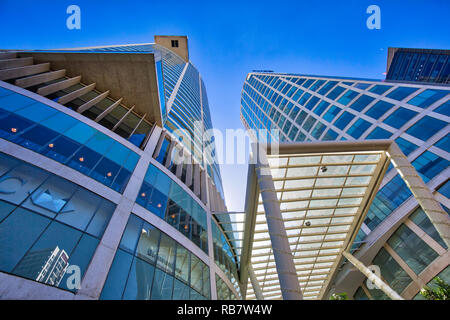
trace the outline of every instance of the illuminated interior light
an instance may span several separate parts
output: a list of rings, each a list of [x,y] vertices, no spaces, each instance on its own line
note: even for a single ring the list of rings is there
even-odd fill
[[[11,128],[11,131],[14,133],[18,132],[17,131],[17,129],[15,128]]]

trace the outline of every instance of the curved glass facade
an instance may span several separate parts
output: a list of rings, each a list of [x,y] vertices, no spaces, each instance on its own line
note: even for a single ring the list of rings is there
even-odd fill
[[[449,120],[446,112],[450,97],[450,89],[436,85],[428,85],[380,82],[371,80],[254,72],[248,75],[243,87],[241,102],[241,118],[247,129],[279,129],[279,136],[270,136],[273,141],[306,141],[394,139],[424,181],[434,192],[449,182],[448,169],[450,162],[446,140],[449,128]],[[353,250],[358,249],[372,232],[378,231],[377,227],[390,217],[392,213],[401,211],[412,219],[414,211],[408,211],[404,205],[412,195],[402,178],[390,166],[353,244]],[[434,239],[440,244],[442,251],[430,251],[405,228],[399,230],[394,247],[399,250],[398,256],[405,260],[410,269],[418,271],[433,266],[437,269],[445,267],[439,259],[449,249],[442,246],[442,240]],[[392,285],[399,294],[412,282],[421,283],[417,278],[412,277],[383,248],[372,262],[380,265],[383,274],[383,265],[387,274],[381,276],[388,282],[390,271],[393,281],[401,281]],[[412,244],[414,239],[416,248],[421,252],[422,261],[412,261],[410,248],[398,249],[408,243]],[[439,194],[439,198],[442,206],[449,201],[448,196]],[[357,292],[361,296],[368,296],[362,289]],[[371,298],[379,298],[375,293]]]
[[[222,251],[214,249],[211,226],[226,240],[224,233],[214,220],[211,204],[204,200],[204,192],[209,192],[210,182],[216,187],[214,193],[222,190],[218,165],[210,158],[204,160],[203,145],[204,127],[212,127],[205,87],[198,72],[190,62],[186,63],[169,50],[154,44],[77,50],[73,52],[119,52],[125,54],[153,53],[155,57],[155,69],[163,123],[168,123],[176,113],[181,117],[171,123],[184,124],[192,131],[189,135],[196,148],[192,155],[200,157],[195,164],[198,175],[175,163],[173,158],[180,145],[175,146],[170,127],[152,126],[140,115],[109,98],[100,99],[97,91],[63,104],[58,103],[59,99],[87,86],[79,84],[44,97],[35,93],[48,83],[28,89],[14,85],[14,79],[0,84],[0,252],[0,276],[10,290],[0,292],[1,298],[13,298],[25,294],[29,297],[55,299],[71,299],[77,296],[87,299],[216,299],[218,292],[211,290],[217,278],[228,292],[226,297],[237,297],[237,264],[234,258],[225,260]],[[192,174],[190,187],[186,184],[188,174]],[[206,172],[212,180],[202,181]]]

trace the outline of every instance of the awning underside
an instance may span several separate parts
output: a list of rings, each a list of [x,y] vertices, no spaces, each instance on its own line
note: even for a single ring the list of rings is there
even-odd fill
[[[269,164],[291,250],[293,255],[299,283],[305,299],[320,299],[338,265],[342,252],[353,238],[358,230],[370,194],[374,192],[375,183],[383,168],[386,158],[384,151],[372,151],[368,152],[357,152],[309,154],[291,154],[272,156],[268,155]],[[261,195],[259,195],[250,261],[263,295],[264,299],[281,299],[281,292]],[[252,285],[248,279],[247,299],[256,299]]]

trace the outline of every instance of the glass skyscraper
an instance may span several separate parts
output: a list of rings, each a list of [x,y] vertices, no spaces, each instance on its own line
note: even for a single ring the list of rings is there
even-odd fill
[[[450,84],[450,50],[419,49],[403,48],[389,48],[388,53],[387,71],[386,80],[397,81],[420,82],[429,82],[439,84]]]
[[[214,143],[203,138],[204,131],[212,127],[205,85],[197,69],[189,60],[187,37],[173,36],[155,36],[155,43],[55,50],[0,51],[0,282],[4,285],[0,291],[0,299],[237,299],[240,295],[237,283],[238,260],[220,219],[212,213],[226,211],[219,168],[213,156],[205,151],[206,145],[214,147]]]
[[[392,139],[396,142],[445,210],[450,211],[450,184],[449,180],[450,148],[449,126],[450,114],[450,90],[448,86],[436,84],[421,84],[363,79],[263,72],[250,72],[243,85],[241,101],[241,119],[246,129],[279,129],[279,137],[271,136],[272,141],[288,142],[341,141],[360,141],[376,139]],[[366,263],[380,266],[382,279],[406,299],[419,298],[418,292],[422,286],[438,275],[449,282],[450,278],[448,248],[415,200],[405,183],[391,165],[384,178],[353,244],[353,253]],[[387,298],[380,290],[368,288],[362,276],[347,263],[343,264],[331,287],[336,292],[345,292],[355,299],[382,299]],[[440,66],[433,74],[433,81],[446,83],[436,78],[446,72]],[[398,52],[394,58],[390,70],[395,69],[401,58]],[[264,278],[259,279],[264,293]],[[418,81],[432,81],[428,78],[418,78]],[[439,60],[441,56],[432,58]]]

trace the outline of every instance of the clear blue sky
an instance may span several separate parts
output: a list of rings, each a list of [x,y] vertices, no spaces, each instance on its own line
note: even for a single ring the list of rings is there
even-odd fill
[[[0,0],[0,49],[41,49],[149,42],[153,42],[153,35],[187,35],[189,39],[190,58],[200,71],[206,83],[214,127],[221,129],[242,127],[239,117],[240,97],[242,85],[247,73],[254,69],[268,69],[280,72],[343,76],[382,79],[385,69],[388,46],[450,49],[450,0],[367,1],[363,0],[343,1],[284,1],[280,0],[238,1],[161,1],[155,1],[31,0]],[[222,172],[229,210],[242,210],[245,190],[246,166],[222,166]],[[81,9],[81,30],[67,30],[66,25],[66,7],[76,3]],[[381,8],[381,30],[369,30],[366,26],[366,8],[374,3]]]

